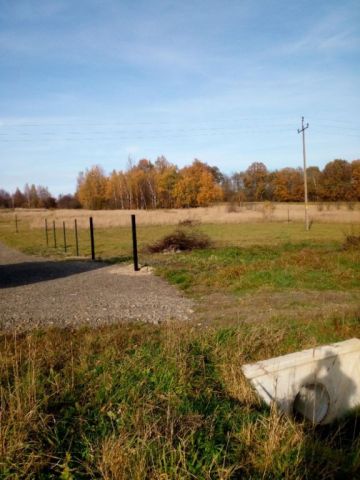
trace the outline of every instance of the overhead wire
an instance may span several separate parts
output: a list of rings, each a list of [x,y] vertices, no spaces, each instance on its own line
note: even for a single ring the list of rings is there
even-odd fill
[[[248,125],[232,123],[228,125],[220,120],[209,122],[200,121],[189,123],[185,126],[170,122],[96,122],[92,123],[86,122],[59,122],[55,123],[29,122],[0,125],[0,143],[36,143],[44,139],[66,142],[92,142],[103,143],[125,141],[144,141],[150,142],[159,141],[166,142],[189,138],[201,139],[210,137],[251,136],[261,133],[270,134],[275,131],[279,134],[287,134],[295,130],[294,124],[288,120],[267,125],[267,120],[256,121],[248,119]],[[360,137],[360,127],[354,126],[353,122],[344,122],[342,126],[336,120],[328,119],[324,122],[320,121],[313,121],[311,135],[316,135],[338,137]]]

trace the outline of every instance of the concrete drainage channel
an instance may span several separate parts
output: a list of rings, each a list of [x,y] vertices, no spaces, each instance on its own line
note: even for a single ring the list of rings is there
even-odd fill
[[[360,405],[360,340],[355,338],[349,340],[294,353],[242,366],[245,375],[265,403],[269,405],[274,403],[285,413],[305,418],[314,424],[327,424],[338,418]]]

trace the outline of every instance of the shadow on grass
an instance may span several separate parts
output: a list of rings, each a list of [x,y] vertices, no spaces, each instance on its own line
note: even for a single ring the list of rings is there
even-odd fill
[[[360,409],[358,408],[327,425],[321,426],[305,428],[305,432],[301,455],[302,459],[299,466],[299,471],[303,476],[298,478],[310,479],[315,478],[344,479],[356,479],[360,478]]]

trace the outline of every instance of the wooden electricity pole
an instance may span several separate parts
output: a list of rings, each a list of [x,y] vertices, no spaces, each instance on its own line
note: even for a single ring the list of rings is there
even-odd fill
[[[308,122],[305,127],[304,124],[304,117],[302,117],[302,128],[297,130],[299,132],[297,133],[302,133],[303,153],[303,162],[304,168],[303,166],[304,178],[304,194],[305,216],[305,226],[306,230],[309,230],[308,208],[308,199],[307,178],[306,158],[305,139],[305,131],[309,126]]]

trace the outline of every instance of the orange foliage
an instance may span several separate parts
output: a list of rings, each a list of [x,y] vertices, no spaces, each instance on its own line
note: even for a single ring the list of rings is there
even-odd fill
[[[222,199],[222,189],[216,183],[212,169],[207,164],[203,163],[198,160],[194,160],[193,164],[188,167],[184,167],[180,172],[180,179],[176,184],[174,190],[175,205],[178,207],[189,207],[206,206]]]
[[[285,168],[278,171],[274,174],[274,178],[273,182],[274,186],[274,196],[280,201],[286,202],[291,201],[302,201],[304,197],[304,189],[303,174],[302,169]]]
[[[192,164],[179,170],[176,166],[168,162],[165,157],[160,157],[153,163],[147,159],[140,159],[137,164],[129,164],[127,171],[114,171],[107,177],[98,165],[79,175],[77,195],[83,207],[95,209],[100,208],[145,209],[206,206],[224,199],[232,201],[260,201],[269,200],[286,202],[293,201],[303,201],[304,195],[303,169],[286,168],[270,173],[262,162],[253,162],[246,171],[235,173],[230,177],[223,175],[217,168],[195,159]],[[326,165],[322,172],[318,167],[308,167],[307,172],[309,200],[349,201],[360,200],[360,159],[350,163],[344,160],[334,160]],[[26,197],[33,204],[31,188],[29,186]]]
[[[355,200],[360,201],[360,159],[352,162],[351,166],[352,172],[352,184],[353,198],[351,199]]]
[[[100,209],[105,207],[106,203],[106,195],[107,179],[101,167],[99,166],[93,166],[90,170],[86,170],[85,174],[81,173],[79,174],[78,181],[77,196],[82,206],[89,209]]]

